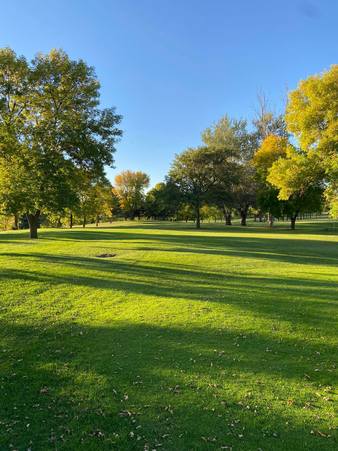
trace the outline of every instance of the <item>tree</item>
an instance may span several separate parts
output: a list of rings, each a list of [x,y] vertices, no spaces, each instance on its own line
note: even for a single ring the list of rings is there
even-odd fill
[[[177,219],[180,220],[187,222],[190,220],[194,220],[195,218],[195,213],[194,209],[191,204],[187,203],[181,203],[177,212]]]
[[[121,209],[120,200],[115,191],[115,189],[113,186],[111,189],[110,209],[111,219],[112,220],[113,220],[115,215],[116,217],[121,211]]]
[[[236,183],[232,181],[234,177],[239,178],[238,169],[236,167],[234,171],[231,175],[231,179],[226,176],[226,172],[224,172],[223,176],[209,191],[206,197],[207,202],[212,205],[214,205],[222,212],[224,219],[225,225],[230,226],[232,225],[232,214],[235,207],[235,189]]]
[[[264,93],[262,93],[257,95],[258,103],[258,108],[254,119],[253,124],[256,130],[257,139],[260,143],[265,140],[268,136],[272,135],[287,138],[288,134],[284,117],[282,114],[276,115],[270,110],[269,106],[268,101]]]
[[[215,221],[216,222],[220,217],[220,213],[221,215],[220,209],[213,205],[206,204],[202,206],[201,211],[201,216],[202,220],[208,219],[210,223],[210,221],[211,219]]]
[[[241,226],[247,226],[247,219],[249,208],[255,206],[256,201],[257,187],[257,183],[255,177],[255,171],[253,166],[250,161],[246,161],[238,167],[239,171],[238,183],[234,187],[234,191],[233,195],[234,199],[234,204],[236,208],[241,219]]]
[[[322,168],[319,162],[316,158],[312,158],[304,152],[300,151],[289,145],[287,148],[285,158],[280,158],[273,163],[268,172],[267,181],[279,190],[278,198],[281,200],[287,200],[286,210],[291,220],[291,229],[295,228],[296,220],[300,212],[314,212],[319,210],[322,204],[323,186],[321,178]]]
[[[246,121],[233,119],[226,115],[217,122],[203,132],[202,133],[202,140],[206,146],[217,149],[227,150],[228,158],[237,162],[241,155],[243,156],[246,152],[248,150],[247,141]]]
[[[114,194],[119,198],[121,208],[124,212],[126,218],[134,219],[137,215],[139,217],[144,206],[145,196],[145,190],[148,186],[150,182],[150,179],[148,175],[140,171],[135,172],[128,170],[122,172],[115,177],[115,182],[113,190]]]
[[[145,203],[145,213],[148,218],[163,219],[167,219],[174,216],[177,212],[181,201],[180,197],[180,193],[178,189],[174,184],[168,180],[165,182],[159,183],[147,193]]]
[[[29,63],[22,57],[18,57],[11,49],[1,49],[0,55],[0,202],[6,209],[10,209],[14,199],[19,199],[19,206],[26,214],[29,222],[31,238],[37,238],[37,228],[41,212],[58,214],[62,215],[66,208],[73,208],[78,202],[79,189],[76,182],[80,172],[93,179],[104,175],[104,165],[112,166],[116,143],[122,132],[117,127],[121,120],[121,116],[115,114],[114,108],[99,110],[99,84],[93,68],[81,60],[73,61],[62,50],[53,50],[47,55],[39,54]]]
[[[286,111],[286,122],[288,131],[293,134],[297,140],[302,151],[306,153],[311,160],[317,159],[323,171],[316,174],[322,179],[326,187],[326,197],[334,209],[334,204],[338,202],[338,189],[337,185],[338,177],[338,65],[333,65],[331,69],[320,75],[314,75],[300,82],[296,90],[292,91],[289,95],[289,99]]]
[[[267,175],[270,168],[275,161],[286,156],[288,142],[287,138],[281,137],[274,135],[268,135],[264,140],[253,156],[253,162],[259,175],[261,179],[266,180]]]
[[[274,187],[266,180],[268,175],[269,170],[275,161],[286,156],[288,141],[286,137],[284,137],[273,135],[268,135],[263,141],[261,145],[257,150],[252,160],[256,170],[258,184],[257,199],[257,204],[262,212],[267,212],[270,227],[272,227],[275,216],[280,216],[281,212],[282,204],[278,197],[278,189]]]
[[[216,184],[218,180],[224,164],[225,153],[222,149],[213,147],[203,146],[204,147],[190,148],[176,156],[169,172],[169,178],[178,188],[182,194],[184,201],[190,204],[194,209],[196,221],[196,228],[200,228],[200,210],[203,203],[207,200],[209,192]]]
[[[11,215],[14,219],[14,228],[18,230],[18,223],[19,217],[24,212],[25,198],[25,174],[22,174],[22,168],[16,164],[15,158],[5,159],[0,156],[0,185],[1,189],[0,194],[0,213],[6,215]]]
[[[100,221],[104,218],[111,217],[113,209],[115,208],[115,199],[112,192],[112,187],[108,180],[104,179],[95,184],[93,188],[95,201],[94,206],[95,225],[98,226]]]
[[[79,203],[74,211],[77,217],[81,219],[83,228],[90,221],[95,221],[97,227],[102,217],[111,215],[112,188],[107,179],[103,178],[94,182],[88,180],[87,184],[83,184],[83,186],[79,198]]]
[[[328,204],[330,216],[335,219],[338,219],[338,183],[335,183],[325,190],[325,195],[326,203]]]
[[[226,225],[231,225],[231,217],[233,209],[237,209],[241,217],[241,224],[245,226],[247,213],[250,206],[254,200],[254,181],[251,176],[253,172],[250,166],[250,160],[257,144],[257,138],[255,134],[248,133],[246,129],[246,121],[232,119],[225,115],[215,124],[211,127],[206,129],[202,134],[202,139],[207,146],[217,149],[223,156],[217,172],[217,182],[213,184],[208,197],[210,202],[218,206],[223,212]]]

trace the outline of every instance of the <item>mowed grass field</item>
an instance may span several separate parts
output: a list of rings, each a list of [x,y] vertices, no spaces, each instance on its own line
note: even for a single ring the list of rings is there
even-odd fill
[[[107,227],[66,230],[41,229],[39,241],[27,240],[27,231],[0,233],[0,240],[0,360],[0,450],[7,450],[258,450],[337,450],[335,410],[337,373],[338,226],[324,222],[298,224],[298,230],[291,232],[283,225],[272,230],[252,224],[245,228],[206,224],[197,232],[191,224],[120,222]],[[114,253],[115,257],[104,259],[96,256],[105,253]]]

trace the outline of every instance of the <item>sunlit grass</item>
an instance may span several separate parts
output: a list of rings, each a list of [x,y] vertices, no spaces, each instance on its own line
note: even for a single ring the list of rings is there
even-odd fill
[[[224,449],[243,450],[336,450],[334,405],[335,399],[337,333],[335,305],[338,297],[338,228],[328,222],[302,223],[294,233],[280,227],[272,231],[252,225],[246,229],[211,224],[196,232],[192,225],[167,223],[117,223],[109,227],[66,230],[40,230],[41,239],[36,242],[28,241],[26,232],[0,233],[1,297],[1,356],[0,449],[130,450],[145,449],[186,450]],[[103,253],[116,253],[115,258],[101,259],[96,256]]]

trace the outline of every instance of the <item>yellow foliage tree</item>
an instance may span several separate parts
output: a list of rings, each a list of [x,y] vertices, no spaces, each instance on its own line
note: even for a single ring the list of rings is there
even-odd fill
[[[120,205],[124,212],[126,217],[133,219],[138,215],[139,216],[142,208],[145,196],[144,190],[148,187],[150,180],[148,175],[140,171],[135,172],[128,170],[122,172],[115,177],[115,182],[113,190],[113,194],[119,199]]]
[[[290,93],[286,113],[286,122],[288,131],[294,134],[302,150],[313,158],[317,158],[324,172],[324,182],[327,187],[325,195],[331,205],[331,212],[337,211],[338,197],[338,65],[333,65],[331,69],[319,75],[314,75],[300,82],[298,88]]]
[[[268,135],[264,140],[259,148],[256,152],[253,158],[253,163],[256,169],[260,176],[265,180],[269,169],[275,161],[286,156],[286,150],[288,143],[287,138],[274,135]]]

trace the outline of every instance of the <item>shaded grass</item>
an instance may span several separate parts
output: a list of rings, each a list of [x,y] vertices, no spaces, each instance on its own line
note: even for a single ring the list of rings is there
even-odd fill
[[[226,449],[226,446],[241,450],[283,450],[336,449],[335,429],[336,335],[336,304],[338,296],[338,245],[334,227],[324,222],[303,224],[295,233],[289,233],[282,227],[272,231],[252,226],[244,230],[237,227],[226,229],[217,225],[208,225],[199,232],[184,224],[158,223],[115,224],[111,227],[81,230],[41,230],[41,240],[31,243],[22,232],[0,233],[1,294],[0,429],[0,449],[82,449],[89,450],[114,449],[123,450],[152,449],[185,450]],[[95,257],[104,252],[117,253],[115,258],[104,260]]]

